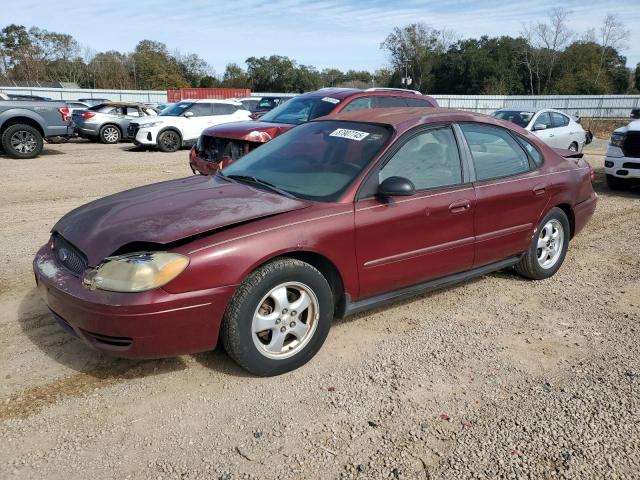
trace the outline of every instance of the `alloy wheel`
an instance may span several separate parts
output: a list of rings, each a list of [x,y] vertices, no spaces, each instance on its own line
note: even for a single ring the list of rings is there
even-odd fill
[[[319,302],[314,292],[306,285],[296,282],[287,282],[278,285],[269,291],[259,303],[252,320],[251,331],[254,344],[261,354],[272,359],[282,359],[291,357],[303,349],[309,342],[316,330],[319,316]]]
[[[119,139],[119,131],[114,127],[108,127],[104,129],[103,133],[103,137],[107,143],[116,143]]]
[[[548,221],[540,230],[537,243],[537,256],[538,264],[544,269],[550,269],[556,264],[561,256],[564,244],[564,229],[560,221],[554,218]]]
[[[22,154],[29,154],[33,152],[37,147],[37,141],[35,137],[31,132],[22,130],[18,130],[11,136],[10,141],[11,147],[16,151]]]

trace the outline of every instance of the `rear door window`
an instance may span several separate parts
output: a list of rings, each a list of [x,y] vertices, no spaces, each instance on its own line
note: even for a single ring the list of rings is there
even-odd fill
[[[360,97],[353,100],[348,104],[344,107],[343,112],[362,110],[364,110],[372,108],[372,97],[368,96]]]
[[[556,127],[563,127],[568,125],[569,123],[569,118],[566,116],[562,114],[555,112],[551,112],[551,116],[554,129]]]
[[[425,99],[417,98],[407,98],[405,97],[404,99],[407,104],[407,106],[412,107],[432,108],[433,106],[430,102]]]
[[[403,97],[383,96],[374,96],[373,99],[373,108],[386,108],[403,107],[408,106]]]
[[[237,109],[236,107],[230,104],[225,104],[219,103],[221,104],[215,103],[217,104],[213,104],[213,114],[216,115],[229,115],[234,113]]]
[[[523,149],[515,139],[505,130],[499,127],[474,124],[461,124],[461,129],[470,148],[474,163],[477,179],[481,181],[520,174],[529,171],[530,167],[528,158]]]

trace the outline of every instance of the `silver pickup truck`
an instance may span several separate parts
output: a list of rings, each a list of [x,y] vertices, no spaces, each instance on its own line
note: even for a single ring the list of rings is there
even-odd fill
[[[67,137],[73,134],[70,128],[71,113],[65,102],[49,101],[22,101],[0,100],[0,141],[2,149],[10,157],[23,159],[35,157],[40,154],[43,148],[43,138]]]

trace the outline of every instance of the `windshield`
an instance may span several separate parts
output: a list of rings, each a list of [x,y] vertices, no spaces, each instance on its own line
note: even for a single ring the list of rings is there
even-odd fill
[[[180,102],[167,107],[160,112],[160,116],[180,116],[188,108],[194,103],[192,102]]]
[[[520,111],[512,110],[514,111],[506,111],[497,111],[493,113],[493,116],[499,119],[509,121],[516,124],[524,129],[529,123],[534,115],[534,112]]]
[[[232,178],[238,176],[247,178],[252,177],[298,197],[311,200],[327,202],[336,201],[383,147],[391,135],[391,129],[383,126],[363,123],[335,121],[320,121],[304,124],[291,130],[254,150],[222,170],[220,174]]]
[[[260,118],[259,121],[276,123],[293,124],[298,125],[328,114],[329,114],[341,100],[330,97],[321,97],[313,96],[311,97],[301,97],[295,98],[284,103],[275,108]]]

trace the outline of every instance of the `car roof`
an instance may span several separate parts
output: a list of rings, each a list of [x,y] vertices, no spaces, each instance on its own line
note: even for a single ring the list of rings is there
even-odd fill
[[[537,107],[523,107],[517,106],[515,107],[506,107],[496,110],[497,112],[502,111],[509,111],[526,112],[537,113],[542,111],[546,111],[559,113],[568,116],[572,116],[562,111],[553,108]]]
[[[207,103],[221,103],[225,104],[238,105],[240,101],[228,99],[184,99],[179,102]]]
[[[360,110],[339,113],[329,116],[321,117],[311,121],[348,121],[381,124],[390,126],[400,133],[423,124],[443,122],[461,122],[470,121],[502,126],[513,129],[513,124],[495,118],[491,116],[473,112],[443,108],[399,107],[401,108],[383,108]]]

